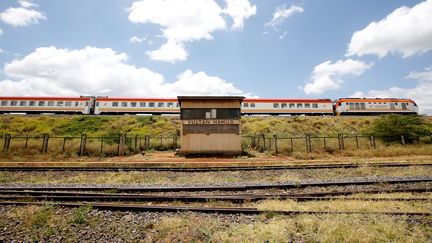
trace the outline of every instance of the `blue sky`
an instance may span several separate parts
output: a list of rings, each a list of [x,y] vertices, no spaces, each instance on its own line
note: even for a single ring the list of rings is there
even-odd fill
[[[244,95],[270,98],[285,97],[311,97],[334,98],[351,96],[366,97],[407,97],[417,101],[423,113],[432,113],[432,0],[424,1],[329,0],[325,1],[237,0],[58,0],[30,1],[2,0],[0,4],[0,61],[2,65],[0,76],[0,95],[89,95],[171,97],[178,95]]]

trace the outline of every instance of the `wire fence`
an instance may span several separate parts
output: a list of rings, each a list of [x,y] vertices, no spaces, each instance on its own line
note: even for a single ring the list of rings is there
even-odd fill
[[[85,133],[80,136],[72,136],[68,137],[60,136],[49,136],[49,134],[44,134],[41,136],[13,136],[9,134],[0,135],[0,147],[3,154],[8,153],[32,154],[45,153],[85,156],[122,156],[135,154],[148,150],[155,150],[159,151],[180,149],[180,139],[177,135],[167,136],[129,136],[125,134],[121,134],[117,136],[105,137],[87,136]],[[241,137],[241,141],[243,149],[252,149],[261,152],[270,152],[274,154],[285,154],[295,152],[303,152],[307,153],[318,152],[327,152],[331,153],[337,151],[363,149],[378,149],[391,146],[420,146],[432,144],[432,134],[424,134],[407,137],[402,136],[394,137],[383,137],[359,135],[348,135],[340,134],[337,136],[314,136],[308,135],[287,137],[275,135],[261,134],[257,135],[245,135]]]

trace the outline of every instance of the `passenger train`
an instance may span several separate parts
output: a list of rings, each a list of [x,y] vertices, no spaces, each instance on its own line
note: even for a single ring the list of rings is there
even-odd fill
[[[150,114],[154,115],[171,114],[177,115],[180,114],[180,107],[176,98],[125,98],[81,96],[79,97],[0,97],[0,113],[45,114],[43,113],[58,114],[83,114],[87,115],[138,114]],[[382,98],[340,98],[334,101],[330,99],[276,99],[254,98],[245,98],[241,106],[241,111],[242,115],[334,115],[374,115],[395,113],[398,114],[418,114],[418,105],[412,99]]]

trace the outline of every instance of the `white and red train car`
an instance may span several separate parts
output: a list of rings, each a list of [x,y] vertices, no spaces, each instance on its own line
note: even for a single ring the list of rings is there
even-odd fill
[[[0,97],[0,113],[15,113],[38,114],[45,113],[68,114],[92,114],[92,110],[94,98],[90,97],[24,97],[12,96],[10,97]]]
[[[126,98],[104,97],[97,97],[95,101],[95,107],[94,114],[180,114],[180,107],[177,98]]]
[[[418,114],[418,106],[413,100],[409,99],[385,98],[341,98],[336,101],[334,107],[335,115],[366,115],[393,114]]]
[[[242,114],[247,115],[312,115],[333,115],[333,105],[331,99],[275,99],[253,98],[245,98],[242,103],[241,110]]]

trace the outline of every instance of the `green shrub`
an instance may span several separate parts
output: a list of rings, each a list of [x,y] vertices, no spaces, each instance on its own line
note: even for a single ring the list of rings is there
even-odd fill
[[[430,134],[431,130],[431,124],[426,121],[423,116],[415,115],[404,115],[390,114],[381,116],[373,122],[373,126],[370,133],[377,137],[388,138],[392,140],[400,140],[403,135],[406,142],[409,143],[413,141],[416,137],[421,135]]]

